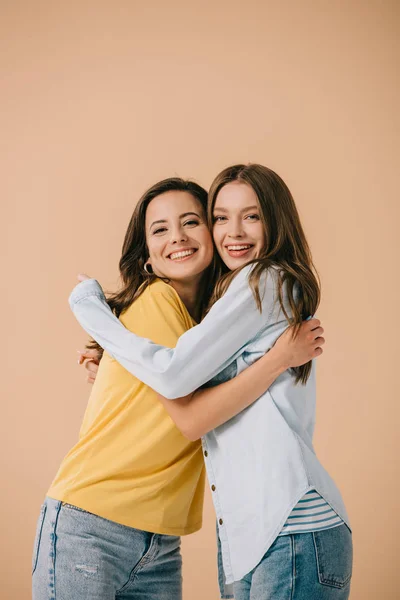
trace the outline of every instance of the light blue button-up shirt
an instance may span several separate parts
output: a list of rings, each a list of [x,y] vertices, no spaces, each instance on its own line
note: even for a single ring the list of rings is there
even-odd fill
[[[316,456],[312,442],[315,419],[315,364],[306,385],[297,384],[291,371],[284,372],[257,401],[238,415],[209,433],[202,439],[206,467],[217,517],[223,567],[227,584],[240,580],[257,565],[279,534],[292,509],[308,490],[316,489],[348,525],[348,516],[339,490]],[[251,265],[239,272],[224,295],[213,306],[202,322],[181,336],[175,349],[169,349],[137,336],[125,328],[109,309],[102,290],[96,280],[88,280],[79,284],[71,294],[70,304],[77,319],[85,330],[111,355],[136,377],[165,397],[172,399],[187,395],[206,383],[214,386],[235,376],[269,350],[288,325],[277,299],[277,272],[272,269],[259,280],[263,311],[258,310],[248,279]],[[287,313],[291,313],[284,288],[283,299]]]

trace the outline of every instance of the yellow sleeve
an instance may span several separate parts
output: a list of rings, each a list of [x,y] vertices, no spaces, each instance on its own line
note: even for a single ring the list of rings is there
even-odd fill
[[[190,315],[177,294],[173,288],[162,281],[158,280],[148,287],[136,301],[121,315],[120,320],[125,327],[137,335],[147,338],[156,343],[170,348],[174,348],[180,336],[194,325]]]

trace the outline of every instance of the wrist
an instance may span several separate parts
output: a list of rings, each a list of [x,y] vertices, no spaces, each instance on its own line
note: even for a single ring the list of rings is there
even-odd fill
[[[273,361],[277,372],[281,374],[290,368],[290,358],[288,354],[281,351],[274,345],[268,353]]]

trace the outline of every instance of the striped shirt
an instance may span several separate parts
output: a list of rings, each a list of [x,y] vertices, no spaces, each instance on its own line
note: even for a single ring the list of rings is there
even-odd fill
[[[315,531],[329,529],[341,525],[343,521],[320,494],[313,490],[309,490],[293,509],[285,523],[279,536],[301,533],[309,533]]]

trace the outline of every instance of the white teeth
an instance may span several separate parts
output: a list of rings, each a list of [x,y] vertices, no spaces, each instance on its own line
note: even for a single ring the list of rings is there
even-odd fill
[[[233,251],[237,251],[241,250],[250,249],[251,247],[251,245],[236,245],[234,246],[227,246],[228,250]]]
[[[194,254],[195,250],[191,249],[191,250],[184,251],[173,253],[169,257],[173,260],[182,258]]]

